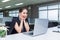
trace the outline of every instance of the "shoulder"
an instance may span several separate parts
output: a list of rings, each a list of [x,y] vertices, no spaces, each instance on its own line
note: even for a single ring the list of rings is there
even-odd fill
[[[18,23],[19,25],[20,21],[18,17],[13,17],[12,22],[13,25],[15,25],[15,23]]]
[[[18,22],[19,22],[19,18],[17,17],[13,17],[12,21],[13,23]]]

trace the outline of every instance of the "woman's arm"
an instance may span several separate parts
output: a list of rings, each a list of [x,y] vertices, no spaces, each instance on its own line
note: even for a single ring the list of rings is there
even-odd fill
[[[28,21],[27,23],[24,19],[24,24],[27,32],[29,32],[30,26],[29,28]]]
[[[23,26],[23,22],[22,20],[19,27],[17,22],[15,23],[15,27],[14,27],[17,32],[20,33],[21,33]]]

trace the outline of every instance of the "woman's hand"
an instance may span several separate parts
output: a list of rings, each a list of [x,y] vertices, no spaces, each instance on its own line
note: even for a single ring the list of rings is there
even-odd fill
[[[26,22],[24,18],[23,22],[25,23]]]
[[[23,23],[24,21],[25,28],[27,32],[29,32],[29,28],[30,29],[28,24],[29,23],[24,20]]]

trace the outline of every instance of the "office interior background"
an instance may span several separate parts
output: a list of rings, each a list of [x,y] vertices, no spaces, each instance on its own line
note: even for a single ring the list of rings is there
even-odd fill
[[[58,22],[60,22],[60,1],[58,0],[25,0],[27,1],[23,0],[10,0],[6,2],[5,2],[1,0],[0,1],[0,23],[4,24],[6,22],[11,22],[13,17],[18,17],[19,9],[25,7],[29,8],[28,9],[28,20],[31,26],[34,26],[34,22],[35,18],[46,19],[50,20],[49,21],[49,23],[48,27],[53,27],[58,25]]]

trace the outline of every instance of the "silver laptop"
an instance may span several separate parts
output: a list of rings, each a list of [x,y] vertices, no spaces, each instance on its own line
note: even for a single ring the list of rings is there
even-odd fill
[[[33,36],[41,35],[46,33],[48,28],[48,20],[46,19],[35,19],[34,30],[28,32],[24,32],[24,34],[28,35]]]

